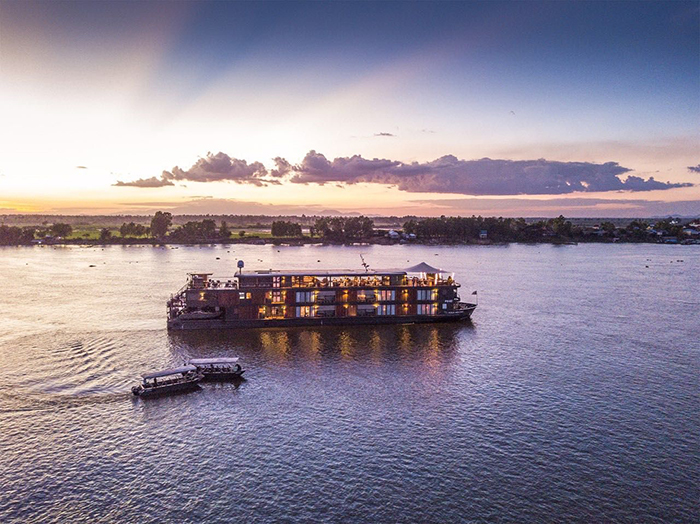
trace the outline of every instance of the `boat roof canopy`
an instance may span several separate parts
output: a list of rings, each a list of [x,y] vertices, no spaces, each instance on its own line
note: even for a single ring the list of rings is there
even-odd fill
[[[176,368],[168,369],[162,371],[145,374],[141,375],[145,379],[150,379],[165,376],[178,374],[182,374],[186,373],[190,371],[196,371],[197,368],[193,365],[188,365]]]
[[[408,273],[425,273],[434,274],[447,273],[448,271],[438,268],[436,268],[424,262],[418,264],[405,269],[404,271]]]
[[[227,364],[234,363],[238,362],[239,358],[237,357],[230,358],[214,358],[192,359],[188,363],[195,366],[200,365],[206,365]]]

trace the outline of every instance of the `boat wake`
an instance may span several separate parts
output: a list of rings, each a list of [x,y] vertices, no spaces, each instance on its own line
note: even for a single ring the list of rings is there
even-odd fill
[[[0,411],[4,410],[53,408],[57,406],[80,405],[86,402],[110,402],[127,396],[135,375],[134,366],[141,370],[144,363],[133,362],[151,351],[143,342],[143,332],[137,335],[120,333],[90,333],[69,335],[52,333],[23,344],[25,348],[22,354],[6,351],[0,353],[0,384]]]

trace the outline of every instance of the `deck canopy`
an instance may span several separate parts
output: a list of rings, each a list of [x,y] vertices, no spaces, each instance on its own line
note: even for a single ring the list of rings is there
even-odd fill
[[[145,379],[150,379],[162,377],[171,375],[182,374],[192,371],[196,371],[198,369],[193,365],[188,365],[180,367],[165,370],[146,374],[141,375]]]
[[[192,359],[188,363],[195,366],[200,365],[211,365],[226,364],[230,364],[238,362],[239,358],[237,357],[230,358],[214,358]]]
[[[436,268],[424,262],[418,264],[404,269],[405,273],[420,273],[435,274],[448,273],[448,271],[438,268]]]

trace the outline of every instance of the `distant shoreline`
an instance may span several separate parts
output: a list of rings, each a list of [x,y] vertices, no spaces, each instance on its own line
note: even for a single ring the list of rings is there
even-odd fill
[[[525,241],[457,240],[451,241],[437,240],[401,242],[383,238],[371,239],[362,239],[351,242],[337,242],[314,238],[261,238],[252,236],[245,238],[217,239],[212,240],[186,241],[147,239],[114,238],[107,241],[83,239],[71,239],[6,245],[10,247],[79,246],[92,247],[119,245],[126,246],[170,246],[235,245],[264,245],[288,247],[310,245],[335,246],[352,246],[373,245],[396,246],[500,246],[513,244],[532,245],[548,244],[553,245],[604,244],[645,244],[678,245],[700,245],[700,242],[676,242],[672,243],[666,242],[639,240],[617,240],[600,238],[583,240],[549,239],[541,239],[533,241]]]
[[[314,245],[475,245],[615,243],[700,244],[700,219],[681,219],[671,217],[651,223],[641,220],[614,223],[610,221],[584,224],[560,217],[532,222],[527,220],[497,217],[467,217],[409,218],[402,223],[395,217],[391,217],[389,223],[367,217],[304,217],[298,222],[265,217],[253,224],[248,217],[238,217],[235,224],[222,220],[219,224],[212,218],[182,221],[187,217],[173,217],[169,212],[157,212],[151,219],[118,223],[123,217],[100,221],[106,217],[87,217],[80,221],[54,222],[42,221],[40,225],[0,224],[0,245],[76,245],[89,246],[122,245]]]

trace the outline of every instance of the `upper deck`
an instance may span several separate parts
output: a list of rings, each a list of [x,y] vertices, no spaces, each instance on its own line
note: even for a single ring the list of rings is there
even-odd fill
[[[311,270],[260,270],[237,274],[232,277],[213,277],[211,273],[201,273],[191,274],[187,289],[210,289],[221,288],[244,289],[261,288],[272,289],[309,288],[340,288],[425,287],[446,286],[459,287],[452,273],[422,263],[422,264],[401,270],[369,270],[365,271],[349,270],[327,270],[323,269]]]

